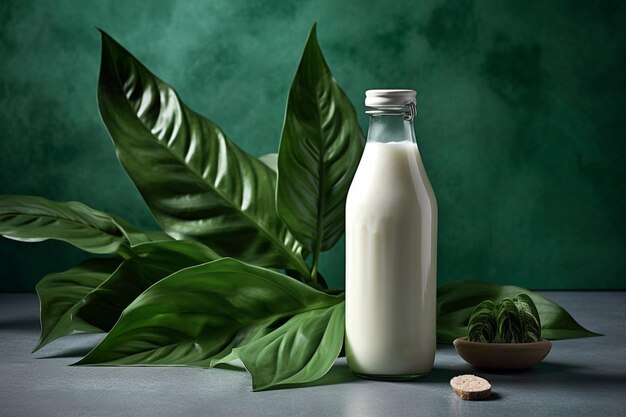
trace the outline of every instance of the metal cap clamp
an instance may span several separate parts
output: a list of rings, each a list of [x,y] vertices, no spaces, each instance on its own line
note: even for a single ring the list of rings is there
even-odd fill
[[[404,120],[409,121],[414,119],[417,115],[417,110],[415,102],[411,102],[404,104],[407,108],[407,110],[403,116]]]

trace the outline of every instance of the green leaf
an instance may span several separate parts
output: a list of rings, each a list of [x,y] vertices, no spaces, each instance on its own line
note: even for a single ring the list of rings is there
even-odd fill
[[[497,327],[496,336],[494,340],[495,343],[519,343],[523,342],[525,338],[523,333],[523,329],[517,307],[510,298],[506,297],[496,304],[494,310]]]
[[[293,316],[308,311],[322,309],[341,303],[341,299],[315,290],[280,273],[250,265],[228,258],[184,269],[159,281],[138,297],[125,311],[105,339],[77,364],[110,365],[183,365],[211,367],[233,350],[269,333]]]
[[[294,236],[316,257],[319,252],[332,248],[344,232],[344,212],[346,196],[364,147],[364,139],[358,124],[355,110],[348,98],[335,81],[324,59],[318,44],[315,25],[311,31],[299,66],[290,89],[278,157],[277,212]]]
[[[471,314],[468,325],[468,340],[475,342],[489,343],[494,341],[497,333],[497,325],[494,314],[494,310],[495,304],[490,300],[485,300],[476,307]]]
[[[220,258],[215,252],[198,242],[192,241],[161,241],[141,244],[133,248],[135,256],[124,261],[116,271],[104,282],[87,295],[76,314],[86,322],[106,331],[110,330],[119,318],[123,310],[131,304],[138,296],[152,285],[169,275],[184,268],[208,262]]]
[[[2,195],[0,199],[0,234],[9,239],[27,242],[38,242],[50,239],[60,240],[71,244],[87,252],[98,254],[116,253],[123,256],[129,256],[129,241],[126,232],[116,221],[113,217],[105,213],[95,210],[77,202],[56,202],[34,196]],[[132,232],[137,232],[133,227]]]
[[[108,278],[118,266],[121,261],[112,259],[92,259],[64,272],[50,274],[45,277],[37,284],[36,289],[40,301],[41,329],[41,336],[33,352],[56,339],[77,332],[100,332],[104,330],[87,323],[77,316],[76,312],[85,301],[85,296]]]
[[[119,228],[123,230],[126,237],[131,247],[150,242],[167,241],[174,240],[169,235],[162,231],[141,231],[122,219],[116,216],[111,216],[114,222]]]
[[[314,381],[325,375],[335,362],[342,348],[344,335],[344,302],[330,307],[309,311],[295,315],[279,328],[268,334],[239,348],[235,348],[231,354],[217,363],[224,363],[239,358],[252,376],[253,384],[253,390],[257,391],[281,385],[301,384]]]
[[[301,254],[301,246],[287,230],[275,213],[275,192],[276,174],[267,166],[232,143],[217,125],[188,108],[171,87],[158,78],[112,38],[102,31],[102,59],[98,90],[98,101],[103,120],[115,144],[118,157],[157,220],[166,232],[176,238],[187,238],[201,241],[223,256],[231,256],[258,265],[276,267],[291,267],[306,275],[310,274]]]
[[[439,343],[451,343],[455,338],[467,335],[467,327],[470,315],[476,306],[485,299],[489,299],[498,302],[505,297],[514,297],[520,293],[527,293],[535,304],[540,317],[542,336],[547,339],[555,340],[560,339],[590,337],[600,335],[584,328],[562,307],[546,298],[521,287],[513,286],[504,286],[480,281],[464,280],[441,286],[437,289],[437,338]]]
[[[518,311],[522,328],[523,342],[535,342],[540,341],[542,337],[541,332],[541,322],[539,313],[532,299],[526,294],[520,294],[513,298],[512,301],[515,305]]]

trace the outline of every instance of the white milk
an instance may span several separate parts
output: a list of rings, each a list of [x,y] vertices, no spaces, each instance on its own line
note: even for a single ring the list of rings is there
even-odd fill
[[[384,143],[368,142],[348,194],[346,206],[346,352],[349,365],[354,372],[375,377],[417,377],[430,372],[433,366],[436,343],[436,259],[437,207],[435,197],[424,168],[416,144],[411,141]]]

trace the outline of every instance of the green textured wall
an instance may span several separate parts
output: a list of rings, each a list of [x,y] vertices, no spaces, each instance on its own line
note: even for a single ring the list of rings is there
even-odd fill
[[[176,87],[191,107],[215,120],[240,145],[256,156],[277,150],[287,91],[311,24],[317,20],[320,42],[332,71],[362,114],[363,91],[371,87],[416,87],[420,114],[416,127],[423,156],[440,204],[439,283],[469,277],[536,288],[626,288],[626,199],[623,186],[626,175],[626,3],[615,1],[423,1],[419,2],[339,1],[298,2],[275,0],[253,1],[5,1],[0,2],[0,194],[39,194],[55,200],[79,200],[101,210],[116,213],[143,227],[155,227],[149,212],[115,158],[112,145],[99,118],[95,97],[100,51],[96,26],[107,30],[158,75]],[[27,244],[0,240],[0,291],[29,291],[45,273],[70,267],[85,256],[59,243]],[[322,272],[337,286],[343,282],[343,246],[323,257]]]

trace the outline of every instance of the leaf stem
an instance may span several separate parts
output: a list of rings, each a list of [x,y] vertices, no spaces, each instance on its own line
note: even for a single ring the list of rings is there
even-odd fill
[[[318,274],[318,267],[320,250],[318,249],[313,251],[313,256],[311,272],[310,280],[315,284],[317,284],[318,280],[317,276]]]
[[[135,255],[133,251],[129,245],[125,243],[121,244],[116,252],[116,254],[120,256],[123,259],[129,259],[133,257]]]

